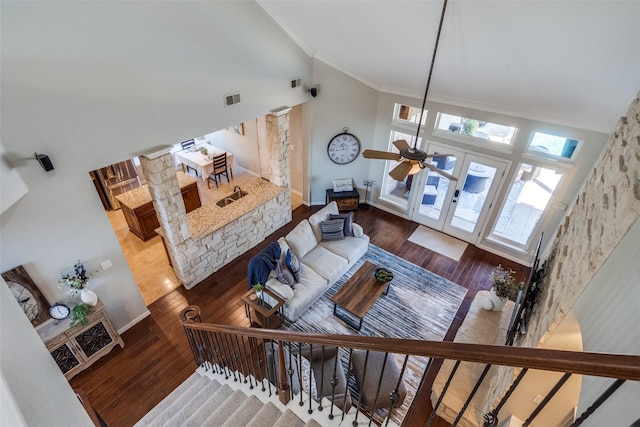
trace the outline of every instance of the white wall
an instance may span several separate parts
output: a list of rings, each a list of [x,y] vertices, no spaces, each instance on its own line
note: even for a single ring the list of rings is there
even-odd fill
[[[311,61],[254,2],[1,2],[1,83],[2,141],[13,168],[18,171],[31,191],[1,215],[0,270],[5,271],[22,264],[51,303],[67,296],[57,286],[58,275],[81,259],[93,268],[106,259],[111,259],[114,267],[95,276],[92,286],[104,303],[117,329],[125,328],[147,313],[142,299],[87,172],[133,156],[154,146],[178,142],[260,116],[281,105],[294,105],[307,100],[307,93],[291,90],[289,79],[296,76],[310,81]],[[35,161],[21,162],[16,160],[32,156],[35,151],[50,155],[56,170],[47,174]],[[243,102],[227,109],[223,105],[223,94],[235,91],[241,91]]]
[[[211,144],[234,154],[234,161],[241,167],[260,176],[260,161],[257,138],[257,133],[256,120],[250,120],[243,123],[244,135],[241,135],[233,131],[226,129],[219,130],[215,132],[209,133],[204,136]]]
[[[1,374],[26,424],[30,426],[93,426],[92,422],[74,393],[70,385],[58,367],[28,319],[20,308],[4,280],[0,278],[0,348],[0,362]],[[10,406],[6,407],[3,399],[0,422],[4,426],[16,426],[11,420],[5,417],[11,416]]]
[[[298,105],[293,107],[289,113],[290,141],[290,180],[291,190],[301,194],[303,193],[305,172],[304,165],[304,140],[303,117],[303,105]]]
[[[640,355],[640,312],[637,307],[640,300],[640,263],[640,220],[637,220],[603,265],[577,300],[570,312],[579,322],[583,337],[584,351]],[[640,417],[638,410],[638,396],[640,396],[640,382],[628,381],[602,406],[588,419],[587,425],[602,426],[629,426]],[[584,377],[578,413],[585,411],[614,380]]]
[[[327,146],[332,137],[342,132],[344,127],[348,127],[350,132],[360,139],[362,150],[370,147],[374,132],[379,92],[318,60],[314,60],[314,70],[313,85],[318,86],[318,96],[310,100],[312,118],[310,149],[310,184],[312,204],[325,204],[326,189],[332,188],[332,179],[353,177],[356,187],[362,188],[362,180],[368,177],[370,162],[359,155],[357,159],[346,165],[337,165],[330,160],[327,154]],[[360,193],[364,198],[364,189]]]

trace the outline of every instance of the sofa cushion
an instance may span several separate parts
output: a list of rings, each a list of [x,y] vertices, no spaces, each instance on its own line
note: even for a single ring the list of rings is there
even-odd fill
[[[340,256],[319,245],[309,252],[305,257],[301,259],[301,263],[313,270],[327,280],[329,284],[333,284],[345,271],[349,264],[348,259]],[[303,271],[308,270],[305,267]]]
[[[322,241],[322,235],[320,225],[321,222],[329,219],[329,214],[339,214],[337,203],[333,201],[323,208],[314,214],[310,216],[308,220],[311,227],[315,235],[318,242]]]
[[[349,266],[353,264],[365,254],[368,248],[369,238],[367,235],[360,238],[352,237],[345,237],[343,240],[322,242],[319,245],[340,256],[347,259]]]
[[[292,231],[287,234],[285,238],[289,246],[295,255],[300,259],[301,259],[310,251],[317,246],[319,240],[315,236],[309,222],[306,220],[302,220]]]
[[[325,221],[323,221],[320,223],[322,235],[322,241],[328,241],[343,240],[345,236],[344,235],[344,219],[332,219]]]
[[[292,273],[287,266],[286,261],[280,258],[276,267],[276,278],[281,282],[293,288],[295,281],[295,279]]]
[[[312,269],[304,267],[301,271],[301,277],[299,282],[295,286],[295,290],[292,291],[293,295],[282,308],[283,315],[290,321],[294,322],[319,298],[325,293],[328,286],[328,281]],[[285,285],[281,286],[292,289]]]
[[[273,271],[271,276],[267,281],[265,285],[268,288],[286,301],[287,301],[294,297],[294,292],[293,288],[277,279],[275,271]],[[264,293],[263,296],[266,302],[273,306],[277,302],[271,298],[268,294]]]
[[[336,219],[340,219],[340,218],[344,219],[344,226],[343,228],[345,237],[346,236],[353,236],[353,231],[352,227],[353,223],[353,212],[348,212],[350,213],[338,214],[330,214],[329,216],[330,220]]]
[[[286,261],[286,266],[289,270],[293,276],[294,280],[296,283],[300,281],[300,277],[301,265],[298,258],[296,256],[289,248],[286,254],[285,263]]]

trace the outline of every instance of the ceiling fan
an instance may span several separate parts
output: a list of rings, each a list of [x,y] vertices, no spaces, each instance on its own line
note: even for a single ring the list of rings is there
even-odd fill
[[[422,121],[435,60],[447,4],[447,0],[444,1],[431,62],[425,91],[419,118],[413,147],[411,147],[407,141],[402,139],[394,141],[393,144],[399,151],[399,153],[374,150],[364,150],[362,154],[364,158],[401,161],[394,169],[390,171],[389,176],[396,181],[402,181],[409,175],[415,174],[420,170],[426,168],[430,169],[451,180],[458,181],[456,177],[431,164],[430,159],[451,156],[447,154],[434,153],[430,154],[417,148],[417,143],[419,139],[420,127]]]

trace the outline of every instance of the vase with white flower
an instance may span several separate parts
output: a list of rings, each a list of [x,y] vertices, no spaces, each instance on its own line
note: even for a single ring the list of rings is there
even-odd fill
[[[489,277],[493,285],[489,293],[488,297],[483,306],[486,310],[497,311],[501,311],[508,300],[515,301],[519,293],[524,287],[524,282],[518,282],[513,275],[515,271],[509,268],[504,268],[499,264],[491,273]]]
[[[70,294],[74,296],[80,294],[80,299],[85,303],[91,306],[96,305],[98,300],[96,293],[87,288],[89,280],[92,274],[88,272],[82,262],[80,260],[74,265],[74,269],[72,273],[63,273],[59,281],[60,287],[66,286]]]

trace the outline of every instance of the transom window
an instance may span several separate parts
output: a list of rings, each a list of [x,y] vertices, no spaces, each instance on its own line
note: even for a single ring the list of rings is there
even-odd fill
[[[517,130],[517,128],[489,122],[443,113],[439,113],[438,116],[435,129],[441,131],[447,131],[452,133],[464,135],[501,144],[511,145]]]
[[[420,108],[405,105],[396,103],[394,112],[393,121],[401,123],[410,123],[414,124],[418,123],[420,115]],[[421,126],[425,124],[427,115],[426,109],[423,115]]]
[[[528,149],[530,154],[538,155],[544,157],[549,157],[559,159],[565,159],[569,160],[575,157],[577,149],[581,144],[581,141],[560,136],[547,134],[540,132],[534,132],[530,141]]]

